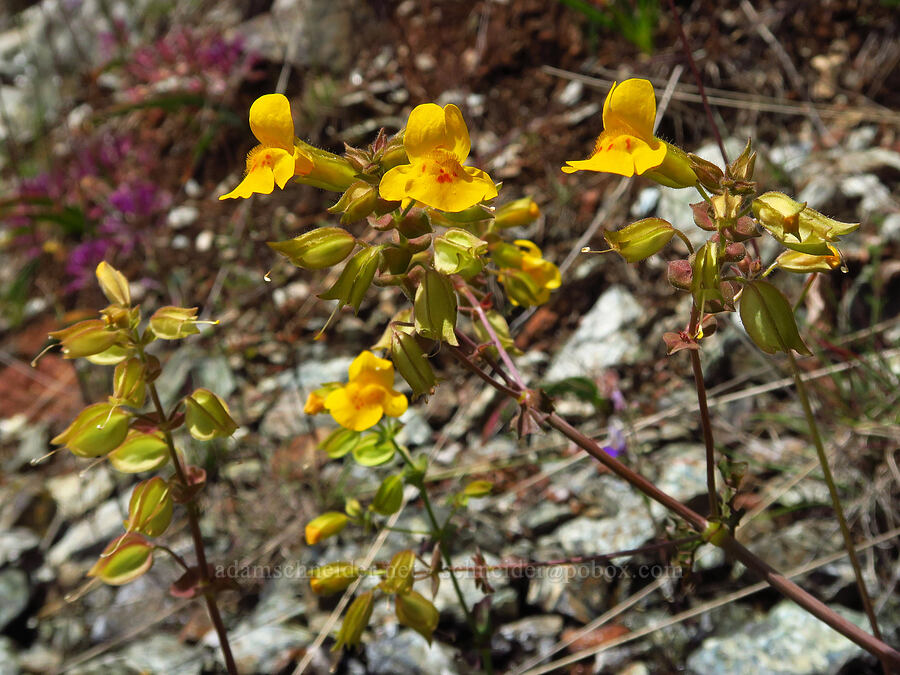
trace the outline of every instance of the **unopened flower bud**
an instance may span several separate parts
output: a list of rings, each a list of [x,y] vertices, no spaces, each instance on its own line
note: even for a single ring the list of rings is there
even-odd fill
[[[362,570],[350,562],[333,562],[312,570],[310,580],[310,589],[317,595],[327,596],[344,591],[360,576]]]
[[[524,197],[505,204],[499,207],[496,212],[494,222],[495,226],[499,228],[519,227],[528,225],[536,220],[540,215],[540,209],[532,197]]]
[[[812,255],[791,250],[783,251],[774,262],[778,268],[797,273],[828,272],[842,265],[843,261],[839,250],[833,246],[827,245],[831,251],[831,255]]]
[[[99,263],[96,269],[96,274],[101,290],[110,302],[124,307],[129,307],[131,303],[130,291],[127,279],[120,272],[104,261]]]
[[[667,278],[669,283],[674,287],[681,290],[690,291],[692,282],[692,266],[690,261],[685,259],[670,261],[667,268]]]
[[[722,170],[716,165],[692,153],[688,153],[687,156],[693,170],[702,186],[710,191],[717,192],[720,190],[721,183],[725,176]]]
[[[746,248],[743,243],[736,242],[726,245],[722,261],[731,263],[738,262],[746,256]]]
[[[632,263],[643,260],[660,251],[675,234],[675,230],[671,224],[661,218],[647,218],[625,226],[620,230],[602,233],[612,249],[620,254],[627,262]]]
[[[735,223],[742,204],[742,199],[740,196],[724,193],[719,195],[715,195],[711,198],[713,213],[716,223],[722,227],[729,227]]]
[[[690,204],[693,214],[693,219],[695,224],[702,229],[708,231],[716,231],[717,228],[715,222],[710,214],[709,204],[706,201]]]
[[[771,355],[779,351],[787,353],[792,349],[801,354],[811,354],[800,336],[790,303],[780,290],[768,282],[758,279],[744,283],[740,304],[740,315],[742,323],[750,336],[760,349]]]
[[[384,172],[385,172],[397,166],[410,163],[408,157],[403,141],[403,132],[400,132],[388,141],[381,155],[381,166]]]
[[[337,534],[347,525],[349,519],[346,514],[338,512],[327,512],[315,518],[306,525],[305,532],[306,541],[308,545],[313,545],[318,543],[324,539]]]
[[[356,238],[344,229],[337,227],[319,227],[289,240],[278,242],[268,242],[269,247],[284,256],[295,266],[306,269],[323,269],[337,264],[345,259],[349,255],[356,245]]]
[[[757,153],[752,150],[751,140],[749,138],[747,143],[740,156],[727,166],[727,174],[729,178],[735,181],[752,181]]]
[[[416,332],[424,337],[439,341],[444,341],[453,346],[459,344],[455,335],[455,329],[457,317],[457,299],[451,280],[444,275],[432,269],[427,269],[416,293],[414,303],[414,318]]]

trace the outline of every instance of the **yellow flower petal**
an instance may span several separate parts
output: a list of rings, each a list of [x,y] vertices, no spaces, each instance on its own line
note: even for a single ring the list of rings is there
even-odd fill
[[[380,403],[370,404],[360,398],[360,388],[352,384],[331,391],[325,400],[325,407],[336,421],[343,427],[356,431],[363,431],[375,425],[381,418],[383,414],[383,409]]]
[[[385,414],[391,417],[398,417],[402,415],[406,412],[408,406],[408,402],[405,395],[394,390],[384,393],[382,404]]]
[[[655,92],[651,83],[644,79],[629,79],[618,85],[614,83],[605,101],[602,117],[605,130],[617,130],[622,131],[629,130],[633,135],[648,141],[653,138],[653,127],[655,122],[656,112]]]
[[[252,132],[262,145],[278,148],[293,153],[294,141],[294,127],[288,98],[281,94],[267,94],[257,99],[251,106],[249,114],[250,125]]]
[[[266,167],[262,167],[249,172],[242,181],[235,189],[228,193],[219,197],[219,200],[234,198],[249,198],[253,193],[266,194],[270,194],[274,189],[275,182],[274,175],[271,169]]]
[[[366,374],[375,373],[382,377],[387,374],[387,379],[380,379],[388,389],[393,386],[393,364],[389,360],[380,358],[376,356],[370,351],[364,349],[354,360],[351,364],[348,371],[350,382],[354,381]]]
[[[657,139],[653,139],[654,145],[634,136],[622,134],[614,136],[604,131],[597,140],[594,154],[588,160],[570,161],[561,169],[567,173],[583,170],[612,173],[628,177],[636,174],[640,175],[662,164],[666,157],[666,145]]]
[[[315,167],[315,163],[312,157],[305,153],[298,146],[294,146],[294,159],[295,163],[294,168],[294,175],[307,175],[311,173]]]
[[[274,179],[279,188],[283,189],[285,185],[295,174],[295,161],[293,156],[285,152],[276,157],[272,168]]]
[[[380,186],[380,195],[387,200],[399,200],[408,197],[440,211],[458,212],[475,205],[483,200],[497,197],[497,192],[494,183],[486,173],[472,167],[463,167],[453,160],[447,163],[447,157],[440,157],[440,161],[419,161],[412,165],[405,165],[393,168],[383,176]]]
[[[436,149],[441,149],[452,153],[460,163],[469,155],[470,141],[466,125],[458,108],[451,104],[442,108],[432,102],[415,107],[409,116],[404,136],[404,147],[411,163],[416,163],[417,159],[426,157]]]

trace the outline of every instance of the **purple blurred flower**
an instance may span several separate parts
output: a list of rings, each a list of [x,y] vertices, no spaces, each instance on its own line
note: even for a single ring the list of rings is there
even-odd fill
[[[70,252],[66,266],[66,271],[72,279],[66,288],[67,293],[79,290],[92,281],[95,268],[99,262],[103,261],[114,244],[113,240],[105,239],[95,239],[78,245]]]

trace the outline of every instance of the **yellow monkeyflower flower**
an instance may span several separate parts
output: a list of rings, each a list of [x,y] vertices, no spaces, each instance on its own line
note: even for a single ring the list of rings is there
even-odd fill
[[[450,104],[442,108],[433,102],[417,106],[410,114],[404,135],[404,147],[410,163],[397,166],[386,172],[381,180],[379,190],[382,198],[389,201],[411,199],[441,211],[460,212],[480,202],[497,196],[496,187],[488,174],[478,169],[462,165],[470,153],[470,137],[461,113],[455,105]]]
[[[530,240],[516,240],[513,245],[501,242],[491,251],[492,258],[500,269],[499,280],[504,287],[513,305],[531,306],[543,304],[549,300],[551,290],[559,288],[562,282],[558,266],[542,258],[542,251]]]
[[[249,117],[251,131],[260,143],[247,154],[245,177],[235,189],[219,197],[220,200],[232,198],[249,198],[253,193],[270,194],[276,184],[282,189],[292,176],[309,174],[314,166],[313,159],[295,143],[294,127],[288,98],[281,94],[268,94],[259,98],[250,106]]]
[[[341,426],[356,431],[363,431],[375,425],[383,415],[398,417],[406,411],[408,404],[406,396],[393,389],[394,375],[393,364],[388,360],[379,358],[367,350],[359,354],[349,367],[349,381],[346,385],[335,388],[325,397],[323,405]]]
[[[656,101],[652,83],[643,79],[628,79],[619,84],[614,83],[605,101],[602,116],[604,129],[596,141],[593,154],[586,160],[569,161],[562,169],[566,174],[582,170],[612,173],[628,177],[635,175],[645,175],[666,186],[680,188],[695,185],[697,179],[684,153],[679,149],[666,143],[652,134],[656,115]]]

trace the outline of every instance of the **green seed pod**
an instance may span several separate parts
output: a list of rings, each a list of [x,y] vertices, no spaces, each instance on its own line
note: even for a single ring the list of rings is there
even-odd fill
[[[97,457],[107,454],[121,444],[126,439],[130,417],[128,413],[110,403],[97,403],[85,408],[63,432],[50,441],[56,445],[63,445],[78,457]]]
[[[390,344],[391,361],[401,376],[411,387],[413,398],[430,395],[434,390],[436,383],[436,377],[430,364],[414,336],[403,330],[393,329]]]
[[[328,268],[341,262],[350,254],[356,245],[356,238],[345,230],[338,227],[320,227],[298,236],[290,240],[279,242],[268,242],[268,246],[285,257],[294,265],[301,268],[314,270]]]
[[[357,313],[365,294],[369,288],[381,263],[383,245],[364,248],[358,252],[348,261],[334,285],[324,293],[317,296],[324,300],[338,300],[341,306],[350,304]]]
[[[389,475],[382,481],[370,507],[380,515],[391,515],[399,510],[402,504],[403,492],[403,479],[401,475]]]
[[[360,644],[362,635],[368,624],[372,614],[374,599],[374,591],[369,591],[357,596],[351,604],[346,613],[332,651],[336,651],[344,647],[354,647]]]
[[[536,220],[540,215],[540,209],[532,197],[524,197],[505,204],[499,207],[496,212],[494,222],[495,226],[499,228],[520,227],[528,225]]]
[[[146,390],[145,373],[145,368],[142,362],[136,358],[132,358],[118,364],[114,370],[113,384],[114,388],[112,400],[119,405],[123,404],[135,408],[140,408],[144,403]]]
[[[158,476],[137,484],[133,490],[129,505],[129,517],[125,524],[126,532],[137,532],[152,537],[160,536],[166,530],[171,522],[173,511],[173,501],[168,483],[162,478]]]
[[[459,345],[454,331],[457,317],[457,299],[451,280],[444,275],[432,269],[428,269],[417,290],[414,302],[414,318],[416,332],[424,337],[439,341],[444,341],[453,346]]]
[[[125,337],[119,330],[110,330],[104,321],[97,319],[92,319],[79,322],[61,330],[50,332],[49,337],[60,340],[64,359],[71,359],[92,356],[104,352]]]
[[[400,624],[411,628],[423,636],[431,644],[432,636],[438,624],[440,616],[438,611],[434,604],[416,591],[411,590],[396,596],[396,615]]]
[[[405,550],[394,555],[389,565],[384,579],[378,587],[386,593],[405,593],[411,590],[413,585],[416,559],[415,554],[412,550]]]
[[[122,585],[134,580],[149,570],[153,562],[153,545],[140,535],[132,532],[116,538],[106,547],[97,562],[88,572],[88,576],[97,578],[109,585]]]
[[[451,228],[442,235],[434,239],[434,266],[437,271],[443,274],[461,274],[465,279],[470,279],[480,272],[483,266],[483,256],[487,253],[488,243],[468,231],[457,228]]]
[[[168,340],[180,339],[199,332],[196,307],[188,308],[172,306],[167,306],[159,309],[152,315],[149,321],[150,329],[157,338]]]
[[[661,218],[647,218],[628,225],[617,231],[603,233],[611,249],[620,254],[627,262],[632,263],[643,260],[659,252],[671,239],[675,235],[675,230],[671,224]]]
[[[204,441],[216,438],[226,438],[231,436],[238,427],[237,423],[231,418],[228,408],[224,401],[214,393],[206,389],[200,388],[184,399],[186,409],[185,416],[185,424],[191,436],[198,440]]]

